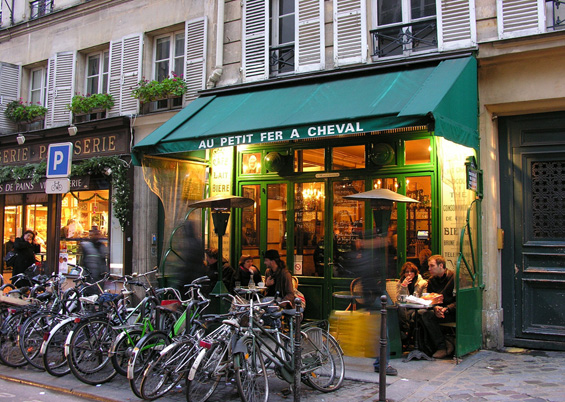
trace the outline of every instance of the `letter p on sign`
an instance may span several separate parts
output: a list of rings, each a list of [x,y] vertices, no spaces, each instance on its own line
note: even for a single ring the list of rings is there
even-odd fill
[[[47,170],[46,174],[47,178],[59,178],[68,177],[70,174],[72,159],[72,153],[73,145],[70,141],[65,143],[50,144],[48,149],[47,162]]]

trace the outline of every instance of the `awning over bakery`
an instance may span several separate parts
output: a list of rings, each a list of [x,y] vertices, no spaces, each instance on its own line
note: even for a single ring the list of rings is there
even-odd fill
[[[138,158],[142,154],[168,154],[228,146],[286,141],[353,134],[435,123],[434,134],[463,145],[478,149],[479,143],[477,124],[477,64],[473,57],[445,60],[434,66],[387,71],[376,74],[334,79],[291,86],[272,86],[239,92],[229,91],[225,94],[205,95],[198,98],[160,127],[139,142],[133,149]]]

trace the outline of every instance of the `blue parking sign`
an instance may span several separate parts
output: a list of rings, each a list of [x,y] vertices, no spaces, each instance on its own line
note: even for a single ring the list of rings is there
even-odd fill
[[[58,178],[67,177],[70,175],[72,159],[72,154],[73,144],[69,142],[64,143],[50,144],[48,149],[47,162],[47,167],[46,178]]]

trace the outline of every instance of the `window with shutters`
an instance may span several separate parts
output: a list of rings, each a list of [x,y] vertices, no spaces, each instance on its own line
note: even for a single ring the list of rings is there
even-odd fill
[[[371,36],[373,43],[373,56],[377,58],[395,56],[409,56],[413,54],[438,50],[438,41],[436,7],[436,0],[376,0],[376,29],[371,30]]]
[[[533,35],[565,29],[565,1],[561,0],[497,0],[497,18],[499,39],[506,39]]]
[[[42,67],[38,68],[35,68],[30,71],[29,96],[29,102],[33,104],[39,104],[44,106],[46,103],[47,81],[47,71],[46,67]]]
[[[154,66],[153,79],[160,82],[167,78],[175,76],[184,77],[185,43],[185,35],[183,31],[180,31],[156,37],[154,40]],[[177,98],[165,99],[152,102],[151,111],[164,110],[173,108],[182,107],[182,97],[175,97]]]
[[[292,73],[295,71],[295,0],[272,0],[270,7],[270,24],[269,69],[269,73],[271,77]]]
[[[85,78],[86,76],[85,90],[87,95],[108,93],[109,77],[109,50],[88,54],[86,58],[86,69]]]

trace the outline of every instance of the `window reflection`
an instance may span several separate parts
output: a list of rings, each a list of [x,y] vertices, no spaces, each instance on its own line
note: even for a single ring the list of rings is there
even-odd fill
[[[431,235],[432,231],[431,224],[432,219],[431,212],[431,177],[427,176],[421,177],[410,177],[406,179],[406,195],[411,198],[418,200],[420,203],[411,203],[407,204],[406,221],[406,239],[407,251],[406,249],[407,260],[416,264],[419,268],[423,277],[427,272],[427,265],[420,261],[420,257],[426,254],[430,255],[429,250],[431,246]]]
[[[242,244],[243,254],[251,255],[254,260],[254,265],[259,266],[259,238],[260,230],[259,221],[261,201],[260,198],[260,185],[246,185],[242,187],[242,196],[248,198],[252,199],[255,201],[253,205],[242,209]]]
[[[332,170],[356,169],[365,168],[365,145],[356,145],[358,146],[336,147],[332,149]]]
[[[357,250],[358,246],[358,240],[362,238],[365,228],[364,223],[365,203],[344,198],[345,196],[365,191],[364,190],[365,181],[361,180],[356,180],[352,181],[342,181],[334,182],[333,187],[333,248],[334,254],[333,277],[353,277],[358,276],[350,269],[354,261],[347,261],[355,257],[353,251]]]
[[[249,153],[243,155],[242,172],[244,174],[257,174],[261,172],[261,153],[260,152],[256,153]]]
[[[410,164],[431,163],[431,148],[430,139],[420,139],[418,140],[405,141],[405,163],[409,165]]]
[[[294,172],[306,172],[325,171],[325,151],[324,147],[319,149],[315,149],[295,150],[294,155]]]
[[[324,183],[318,182],[312,183],[296,183],[295,186],[295,253],[295,260],[298,264],[302,260],[302,275],[319,276],[324,276],[324,260],[323,256],[324,244],[325,189]]]

